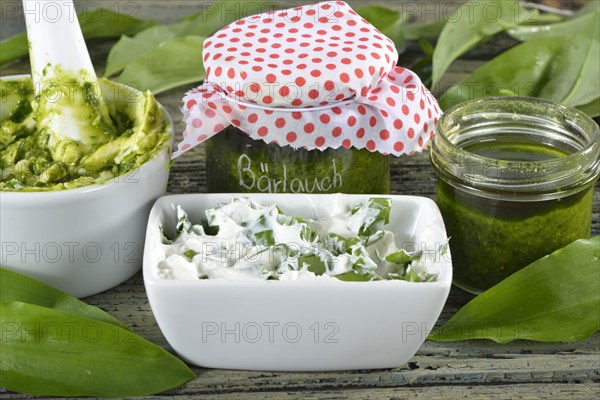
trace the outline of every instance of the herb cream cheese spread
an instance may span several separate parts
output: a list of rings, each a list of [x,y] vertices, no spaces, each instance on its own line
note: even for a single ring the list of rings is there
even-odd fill
[[[287,215],[276,205],[263,205],[247,198],[235,198],[230,202],[205,210],[206,220],[193,226],[183,208],[177,206],[178,221],[174,238],[169,238],[162,229],[163,255],[157,271],[159,278],[182,280],[215,279],[246,280],[262,280],[337,279],[344,281],[402,280],[414,282],[436,281],[437,273],[434,263],[427,263],[422,250],[408,251],[396,246],[394,233],[383,228],[389,221],[391,201],[385,198],[372,198],[351,208],[337,198],[333,199],[334,208],[329,217],[317,219],[306,219]],[[427,240],[427,229],[434,229],[428,226],[420,239]],[[443,255],[446,246],[438,250]]]

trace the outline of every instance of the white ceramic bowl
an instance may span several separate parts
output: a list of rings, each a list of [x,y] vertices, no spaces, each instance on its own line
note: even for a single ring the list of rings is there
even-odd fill
[[[170,159],[170,150],[166,148],[155,157],[131,173],[117,177],[107,183],[60,191],[42,192],[0,192],[0,241],[1,251],[0,264],[9,269],[35,278],[77,297],[83,297],[109,289],[128,279],[141,268],[144,240],[144,233],[149,213],[154,201],[166,193]],[[109,103],[118,90],[106,90],[103,95]],[[7,80],[23,79],[27,76],[1,78]],[[170,131],[172,136],[173,127],[167,112],[163,109],[170,123]]]
[[[189,214],[193,223],[203,219],[205,209],[232,199],[233,194],[198,194],[192,195],[167,196],[158,200],[152,210],[148,225],[144,258],[144,280],[151,307],[162,332],[172,347],[188,362],[202,367],[234,369],[304,371],[385,368],[397,367],[408,361],[420,347],[439,316],[449,293],[452,277],[450,257],[439,257],[439,281],[431,283],[411,283],[402,281],[344,282],[335,280],[299,281],[237,281],[217,280],[183,281],[160,279],[156,274],[161,257],[158,250],[162,245],[158,226],[163,225],[166,229],[175,225],[177,219],[171,204],[181,205]],[[429,240],[444,244],[447,238],[441,215],[434,202],[425,198],[405,196],[388,196],[392,199],[391,222],[387,228],[395,232],[397,244],[416,243],[427,229]],[[312,218],[327,214],[331,204],[330,195],[279,195],[245,195],[264,204],[278,204],[286,214]],[[348,204],[354,204],[374,196],[363,195],[349,195]]]

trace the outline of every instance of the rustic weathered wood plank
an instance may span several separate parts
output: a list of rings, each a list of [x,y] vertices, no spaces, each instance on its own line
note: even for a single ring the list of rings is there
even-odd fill
[[[304,391],[300,393],[292,391],[272,392],[262,392],[258,398],[266,400],[277,399],[283,400],[300,398],[314,400],[344,400],[367,399],[417,399],[437,400],[469,398],[504,399],[581,399],[591,399],[597,397],[600,389],[598,385],[564,384],[537,385],[533,384],[522,384],[518,385],[441,386],[432,387],[388,388],[373,388],[366,390],[349,390],[337,389],[318,391]],[[249,398],[248,394],[236,393],[226,393],[228,394],[203,396],[203,399],[211,399],[218,400],[225,399],[232,400]],[[173,399],[192,399],[192,395],[175,395]],[[149,399],[160,399],[163,397],[152,397]]]
[[[574,343],[538,343],[519,341],[504,345],[483,341],[444,343],[426,342],[412,360],[403,367],[389,370],[299,373],[234,371],[193,368],[199,377],[180,388],[152,398],[159,399],[167,397],[186,399],[200,397],[210,399],[291,399],[295,398],[324,399],[404,398],[427,399],[462,398],[587,399],[600,397],[600,333],[587,340]],[[137,333],[162,346],[170,348],[155,322],[145,293],[141,273],[110,291],[85,299],[89,303],[100,307],[123,321]],[[392,193],[434,197],[436,180],[426,154],[392,160]],[[168,189],[169,193],[192,193],[205,192],[204,147],[200,146],[174,162]],[[162,22],[169,22],[195,11],[202,5],[210,2],[192,0],[119,2],[112,0],[101,0],[95,3],[110,8],[123,7],[126,2],[137,6],[135,17],[154,18]],[[453,64],[441,86],[459,81],[503,48],[511,44],[509,40],[493,43]],[[414,13],[416,18],[422,18],[424,10],[429,10],[428,19],[448,9],[452,0],[415,2],[407,0],[351,1],[352,5],[383,4]],[[158,96],[159,101],[166,106],[176,122],[177,133],[183,131],[178,109],[182,95],[188,88],[178,88]],[[446,321],[473,296],[454,287],[438,323]],[[1,15],[0,40],[23,29],[20,15]],[[102,67],[112,42],[93,42],[91,49],[95,64]],[[600,185],[596,185],[592,234],[600,234]],[[28,63],[23,60],[0,68],[0,75],[27,73]],[[2,398],[13,399],[30,397],[0,391]],[[2,7],[9,3],[20,8],[20,1],[2,0]],[[417,55],[410,52],[402,56],[406,63]],[[419,4],[416,12],[410,7]]]

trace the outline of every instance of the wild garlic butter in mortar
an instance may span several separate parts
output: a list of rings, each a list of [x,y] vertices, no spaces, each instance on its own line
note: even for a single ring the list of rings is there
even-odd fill
[[[99,79],[97,86],[89,84],[83,75],[62,72],[56,73],[51,84],[43,86],[35,96],[32,81],[28,78],[5,80],[0,81],[2,108],[0,115],[0,191],[56,191],[103,183],[136,169],[162,151],[169,147],[169,119],[150,92],[143,93],[104,79]],[[73,137],[61,130],[54,129],[67,107],[60,107],[68,101],[68,112],[73,113],[78,125],[73,131],[82,137]],[[104,97],[107,107],[101,107],[99,92]]]
[[[438,272],[435,263],[430,263],[419,249],[401,249],[396,246],[394,233],[383,228],[389,221],[391,201],[385,198],[373,198],[352,208],[332,197],[334,209],[330,216],[314,220],[286,215],[277,205],[263,205],[247,198],[235,198],[229,203],[206,210],[206,220],[204,224],[192,225],[182,207],[177,207],[178,220],[174,238],[169,239],[162,229],[163,261],[158,265],[157,275],[165,279],[188,280],[210,279],[255,280],[337,279],[343,281],[403,280],[413,282],[423,282],[436,281]],[[421,238],[426,244],[431,233],[426,229]],[[446,246],[442,246],[438,251],[444,254]]]

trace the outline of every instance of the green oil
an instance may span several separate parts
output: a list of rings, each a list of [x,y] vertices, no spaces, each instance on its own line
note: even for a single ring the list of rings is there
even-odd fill
[[[486,141],[473,144],[463,147],[465,150],[478,155],[492,159],[506,161],[534,162],[545,161],[560,158],[568,155],[569,153],[561,149],[548,145],[539,143],[508,141]]]

